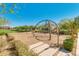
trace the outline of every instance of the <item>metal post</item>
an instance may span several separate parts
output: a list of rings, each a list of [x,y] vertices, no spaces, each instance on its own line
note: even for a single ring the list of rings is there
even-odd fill
[[[58,33],[57,38],[57,46],[59,46],[59,28],[57,28],[57,35]]]

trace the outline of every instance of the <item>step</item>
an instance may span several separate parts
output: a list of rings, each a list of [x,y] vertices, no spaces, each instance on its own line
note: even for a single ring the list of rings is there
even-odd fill
[[[47,44],[42,44],[44,45],[40,45],[40,46],[33,49],[31,50],[33,51],[37,54],[43,51],[48,48],[49,48],[49,45]]]
[[[46,50],[40,54],[38,55],[41,56],[51,56],[55,54],[59,49],[60,48],[50,48]]]
[[[29,46],[29,50],[33,49],[34,48],[43,44],[45,44],[43,42],[40,42],[36,43],[32,45]]]

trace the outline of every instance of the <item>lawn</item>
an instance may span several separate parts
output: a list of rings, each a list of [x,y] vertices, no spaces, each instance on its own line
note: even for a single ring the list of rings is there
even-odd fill
[[[5,33],[13,33],[17,31],[10,30],[0,29],[0,35],[3,35]]]

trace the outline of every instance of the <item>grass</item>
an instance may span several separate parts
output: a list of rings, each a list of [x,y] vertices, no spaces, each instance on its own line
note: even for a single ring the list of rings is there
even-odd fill
[[[2,35],[6,33],[13,33],[17,31],[10,30],[0,29],[0,35]]]

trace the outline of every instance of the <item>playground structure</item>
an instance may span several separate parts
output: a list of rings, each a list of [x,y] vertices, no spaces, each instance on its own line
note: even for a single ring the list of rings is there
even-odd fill
[[[66,56],[70,56],[70,55],[79,55],[79,42],[78,41],[79,41],[79,33],[78,33],[78,38],[76,38],[77,40],[76,40],[77,42],[75,42],[76,46],[72,48],[75,49],[75,51],[72,51],[72,53],[68,53],[69,52],[63,49],[61,49],[61,50],[64,50],[64,52],[61,53],[59,53],[59,51],[61,46],[59,41],[61,41],[59,40],[59,28],[58,28],[58,25],[56,23],[50,20],[43,20],[37,23],[35,26],[35,28],[33,29],[33,31],[32,31],[34,37],[35,37],[35,39],[39,40],[39,41],[41,41],[41,42],[39,42],[39,44],[38,43],[36,43],[36,47],[38,45],[39,46],[41,44],[45,43],[43,41],[49,41],[50,43],[49,45],[46,46],[49,47],[49,49],[47,51],[44,51],[44,53],[41,53],[41,55],[44,55],[44,53],[47,55],[66,55]],[[39,50],[37,48],[39,48],[39,47],[36,48],[36,50],[34,50],[37,53],[36,51]],[[51,39],[54,39],[55,41],[53,42],[53,41],[51,42]],[[53,51],[55,51],[54,53],[49,53]],[[52,36],[55,36],[55,38],[52,38]],[[33,45],[31,46],[32,48],[31,49],[34,48],[32,47]],[[50,47],[53,47],[53,48],[50,48]],[[53,48],[55,48],[54,50]],[[49,51],[48,53],[47,51]],[[44,47],[44,46],[42,48]],[[47,49],[47,48],[45,47]],[[35,44],[34,44],[35,45]],[[41,48],[40,48],[41,49]],[[68,53],[68,54],[67,53]],[[39,55],[40,55],[40,54]]]
[[[54,22],[50,20],[44,20],[39,22],[38,22],[33,29],[32,32],[28,32],[27,33],[25,32],[17,33],[13,33],[9,34],[12,35],[15,39],[16,40],[20,40],[27,45],[28,45],[29,49],[29,51],[33,51],[33,52],[37,54],[35,55],[42,56],[74,56],[74,54],[73,54],[70,52],[69,52],[63,48],[61,48],[61,41],[64,41],[67,37],[68,36],[64,35],[66,37],[63,37],[63,35],[59,35],[59,30],[58,25]],[[76,55],[77,56],[78,55],[79,57],[79,32],[78,34],[78,38],[76,38],[76,42],[77,40],[75,47],[75,51],[73,51]]]
[[[62,55],[67,56],[71,56],[72,54],[67,51],[63,49],[61,49],[59,37],[59,30],[58,25],[54,22],[50,20],[43,20],[39,22],[35,25],[35,28],[33,28],[32,33],[34,38],[38,40],[39,41],[41,41],[32,45],[31,44],[29,48],[31,49],[28,49],[33,51],[40,56],[64,56]],[[47,41],[51,44],[46,44],[45,41]],[[51,42],[51,40],[52,40],[52,41]],[[53,42],[53,40],[54,40],[54,41]]]
[[[51,39],[53,39],[57,42],[53,43],[54,42],[49,43],[52,44],[52,43],[57,46],[59,46],[59,30],[58,25],[54,22],[50,20],[41,20],[43,21],[39,21],[35,26],[35,27],[32,32],[34,37],[35,37],[35,39],[42,41],[51,41]],[[55,38],[51,38],[54,36],[55,36]]]

